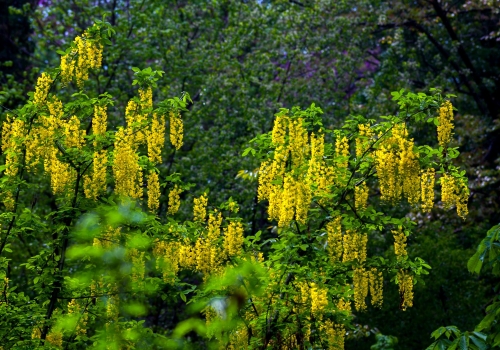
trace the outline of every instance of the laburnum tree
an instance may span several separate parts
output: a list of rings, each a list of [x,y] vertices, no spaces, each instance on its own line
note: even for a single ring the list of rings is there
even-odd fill
[[[3,347],[120,349],[125,348],[176,348],[203,347],[245,349],[342,348],[353,327],[353,316],[366,310],[369,303],[378,308],[383,304],[385,288],[398,288],[400,309],[413,307],[413,287],[431,267],[419,258],[409,258],[406,241],[415,224],[406,213],[431,211],[438,191],[445,209],[456,208],[459,217],[466,219],[469,194],[465,172],[452,163],[460,153],[451,145],[454,113],[450,98],[434,88],[430,93],[392,92],[399,112],[372,121],[362,116],[350,116],[342,127],[336,130],[323,126],[320,107],[282,109],[276,114],[272,130],[254,138],[243,154],[255,156],[261,165],[255,175],[258,182],[257,200],[266,204],[271,237],[238,216],[239,206],[232,198],[222,203],[209,203],[206,192],[194,199],[192,220],[185,220],[177,214],[184,194],[193,187],[161,162],[167,129],[172,150],[182,148],[184,127],[182,114],[192,102],[187,93],[153,104],[153,97],[164,72],[133,67],[137,95],[129,100],[116,126],[107,119],[115,99],[108,93],[87,88],[91,74],[102,67],[103,49],[114,32],[110,24],[99,20],[60,53],[60,66],[41,74],[27,104],[11,112],[2,127],[2,149],[5,159],[1,184],[2,202],[0,246],[0,343]],[[434,145],[417,144],[409,132],[415,128],[432,128],[438,137]],[[165,304],[183,301],[190,309],[176,311],[184,319],[155,310],[159,298]],[[400,207],[402,216],[388,215],[389,208]],[[160,212],[160,202],[167,202],[167,210]],[[26,246],[24,254],[10,254]]]

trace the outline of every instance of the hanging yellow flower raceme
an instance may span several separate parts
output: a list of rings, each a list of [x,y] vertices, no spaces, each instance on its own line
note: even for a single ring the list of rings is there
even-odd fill
[[[369,122],[368,124],[359,124],[358,127],[359,133],[357,138],[356,139],[356,157],[359,158],[365,155],[365,152],[370,148],[371,144],[371,138],[373,137],[374,133],[370,127],[370,126]]]
[[[165,142],[165,117],[154,113],[153,116],[150,129],[148,133],[147,141],[148,151],[148,156],[149,160],[153,163],[162,163],[161,153]]]
[[[81,149],[85,142],[84,138],[86,133],[85,130],[80,130],[80,121],[78,117],[72,116],[68,121],[63,124],[64,130],[64,134],[65,138],[64,143],[67,148],[76,148]]]
[[[307,154],[308,136],[307,130],[304,128],[303,123],[304,122],[302,118],[297,119],[289,123],[289,150],[291,154],[292,162],[292,167],[298,167],[302,164],[304,159]]]
[[[420,186],[420,168],[418,160],[418,155],[414,150],[414,144],[413,139],[408,139],[408,132],[404,124],[397,124],[392,130],[392,135],[386,138],[382,141],[380,146],[375,152],[375,164],[379,182],[382,200],[393,202],[399,201],[404,194],[410,204],[415,204],[419,202],[421,197]]]
[[[22,145],[26,134],[26,130],[24,121],[18,118],[12,120],[9,115],[3,125],[2,132],[2,150],[6,155],[6,159],[5,166],[6,164],[5,174],[8,176],[15,176],[18,172],[19,163],[22,152]]]
[[[344,325],[340,324],[335,324],[330,320],[326,320],[324,324],[320,328],[326,333],[329,347],[328,350],[343,350],[344,348],[345,337],[346,333]]]
[[[75,332],[77,336],[82,336],[86,334],[86,327],[88,319],[88,314],[89,313],[85,312],[81,315],[81,307],[76,299],[72,299],[68,304],[68,314],[72,314],[76,316],[77,318],[76,324],[76,328]]]
[[[397,277],[399,285],[400,299],[401,299],[400,308],[404,311],[409,307],[413,307],[413,276],[407,272],[403,270],[399,270]]]
[[[343,262],[353,261],[353,260],[357,259],[359,263],[363,263],[366,259],[367,254],[366,250],[367,242],[368,238],[366,234],[359,233],[353,230],[347,230],[346,234],[343,237]]]
[[[407,247],[407,238],[401,227],[400,227],[396,230],[391,231],[394,237],[394,248],[395,254],[398,258],[407,256],[406,245]]]
[[[341,168],[346,168],[348,164],[349,150],[349,146],[347,137],[343,136],[344,137],[338,137],[335,142],[335,151],[336,157],[342,157],[342,159],[337,162],[338,167]]]
[[[206,217],[206,207],[208,202],[208,198],[205,192],[203,195],[198,198],[194,198],[194,209],[193,207],[194,216],[193,220],[196,221],[204,222]]]
[[[131,137],[125,133],[124,128],[119,128],[116,134],[113,167],[113,173],[115,181],[115,192],[119,195],[125,196],[136,199],[142,198],[143,193],[142,187],[143,175],[142,170],[138,163],[139,157],[133,147],[133,142]]]
[[[170,140],[173,147],[177,150],[178,150],[182,147],[183,143],[183,123],[179,112],[176,112],[172,111],[169,113],[170,119]]]
[[[147,114],[141,112],[141,106],[137,104],[134,100],[130,100],[127,105],[125,113],[125,118],[127,125],[127,133],[132,143],[134,148],[136,148],[141,145],[145,143],[146,139],[146,130]]]
[[[148,203],[148,207],[151,213],[157,213],[159,206],[159,199],[161,194],[160,191],[159,177],[157,172],[151,171],[147,177],[147,183]]]
[[[453,120],[453,107],[450,101],[445,101],[441,106],[439,110],[439,114],[438,118],[439,124],[437,127],[438,142],[441,147],[446,147],[451,140],[452,132],[453,127],[454,129]]]
[[[141,103],[141,108],[144,110],[151,109],[153,106],[153,102],[152,89],[149,85],[147,88],[143,89],[139,89],[139,95]]]
[[[378,272],[376,268],[371,268],[368,273],[369,279],[369,285],[372,305],[376,307],[381,308],[383,303],[383,277],[382,272]]]
[[[369,288],[368,284],[369,280],[367,275],[367,271],[362,267],[354,268],[353,278],[355,307],[357,311],[362,311],[366,310],[366,303],[365,301],[368,294]]]
[[[242,224],[239,222],[231,221],[228,226],[228,227],[224,229],[224,241],[223,246],[226,253],[230,256],[236,256],[241,252],[244,241],[244,237],[243,232],[244,232]]]
[[[99,138],[106,134],[107,126],[107,106],[103,106],[96,105],[94,108],[94,117],[92,120],[92,131],[94,136],[96,137],[94,141],[94,147],[97,147]]]
[[[435,172],[434,168],[429,168],[424,171],[422,169],[421,176],[421,197],[422,205],[421,207],[423,212],[430,212],[433,206],[434,202],[434,192],[435,176]]]
[[[84,191],[86,198],[96,200],[98,196],[102,195],[106,192],[107,184],[106,178],[107,172],[106,173],[108,159],[106,149],[99,152],[94,152],[93,159],[92,175],[83,175],[84,183]]]
[[[180,195],[183,191],[178,185],[174,185],[174,187],[170,190],[168,200],[168,214],[173,215],[179,210],[180,204]]]
[[[41,107],[45,104],[51,85],[53,81],[49,74],[44,72],[40,76],[37,81],[33,98],[34,103],[37,107]]]
[[[467,208],[469,193],[470,193],[465,180],[458,178],[456,178],[452,175],[447,174],[443,174],[440,180],[441,184],[441,195],[444,209],[449,209],[456,204],[458,215],[464,219],[468,213],[468,208]]]
[[[71,168],[69,164],[59,160],[58,157],[59,151],[55,148],[53,148],[50,157],[45,159],[44,167],[46,172],[50,175],[51,181],[51,187],[54,194],[69,194],[68,190],[74,182],[76,178],[76,174],[75,170]]]
[[[330,261],[333,263],[339,262],[342,256],[343,250],[342,238],[341,225],[341,217],[339,216],[333,220],[327,223],[326,227],[327,233],[328,253],[329,251]]]
[[[315,283],[311,283],[310,291],[311,303],[311,312],[314,314],[318,314],[322,313],[328,304],[327,293],[327,289],[325,288],[319,288]]]
[[[366,181],[364,181],[355,187],[355,209],[359,211],[366,210],[367,206],[367,203],[369,195],[369,189],[366,185]]]
[[[65,59],[61,61],[61,70],[64,82],[68,82],[72,80],[70,77],[73,71],[72,66],[74,66],[75,76],[77,85],[81,88],[86,80],[88,80],[89,74],[89,69],[102,67],[102,53],[103,49],[102,45],[98,42],[99,38],[90,39],[88,32],[84,32],[81,37],[77,36],[73,42],[76,47],[75,51],[70,53],[70,57],[65,56]],[[75,55],[77,56],[76,65],[68,60],[74,60]]]

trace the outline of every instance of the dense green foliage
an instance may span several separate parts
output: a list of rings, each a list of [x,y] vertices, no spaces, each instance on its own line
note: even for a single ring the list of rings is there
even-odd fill
[[[308,106],[313,102],[322,108],[322,124],[326,132],[341,127],[347,119],[360,115],[368,120],[399,111],[389,92],[401,89],[428,92],[432,86],[457,95],[452,101],[457,108],[454,147],[459,147],[461,155],[456,162],[466,168],[471,194],[467,221],[448,213],[439,203],[428,215],[411,210],[406,217],[416,223],[408,240],[408,254],[423,258],[432,268],[430,275],[415,286],[415,307],[400,312],[397,286],[384,289],[385,306],[356,314],[346,348],[368,348],[377,341],[371,334],[380,332],[397,336],[399,348],[424,348],[433,342],[428,336],[440,326],[457,326],[456,340],[475,328],[495,304],[490,302],[495,293],[491,274],[478,278],[467,272],[467,261],[489,228],[499,222],[499,135],[500,71],[494,60],[500,54],[498,1],[334,1],[183,1],[167,2],[137,1],[95,1],[27,3],[2,1],[2,22],[8,23],[1,35],[13,46],[2,45],[0,104],[9,109],[21,108],[41,71],[54,74],[60,57],[56,50],[66,51],[75,37],[105,15],[115,33],[105,47],[102,69],[92,71],[84,89],[89,98],[70,96],[80,90],[75,84],[57,91],[58,97],[81,115],[92,114],[94,99],[105,100],[101,94],[109,93],[108,117],[111,126],[123,125],[126,103],[137,94],[132,67],[166,72],[153,90],[156,107],[173,96],[185,97],[182,115],[184,122],[184,145],[178,150],[168,146],[163,152],[163,163],[156,164],[163,184],[158,218],[163,225],[168,221],[168,193],[175,182],[185,187],[176,223],[190,222],[193,198],[207,191],[211,210],[237,200],[248,246],[259,231],[261,242],[277,238],[277,224],[268,222],[266,203],[257,201],[257,174],[260,158],[240,155],[249,147],[248,141],[273,129],[274,116],[283,107]],[[10,261],[6,273],[21,303],[35,297],[40,303],[29,303],[5,316],[16,324],[1,326],[9,334],[16,328],[30,334],[36,321],[23,315],[47,315],[43,303],[59,257],[60,232],[70,216],[74,227],[78,216],[97,207],[91,203],[75,211],[54,198],[43,172],[19,177],[19,183],[4,181],[2,186],[22,186],[14,234],[4,237],[12,214],[3,211],[2,242],[10,245],[3,252]],[[195,295],[189,287],[165,287],[161,294],[152,291],[136,305],[148,305],[148,317],[131,301],[128,328],[142,332],[135,322],[142,320],[156,333],[169,336],[177,324],[188,317],[183,298]],[[118,216],[131,232],[148,232],[159,223],[146,215],[136,221],[105,206],[95,213],[101,218]],[[417,145],[436,144],[435,129],[409,125],[409,130]],[[114,270],[120,257],[107,260],[96,254],[94,264],[96,271]],[[380,210],[390,217],[403,217],[409,208],[394,206]],[[200,277],[186,272],[181,281],[190,286],[200,286]],[[369,255],[377,255],[389,245],[369,245]],[[28,272],[30,266],[43,266],[38,280]],[[479,326],[478,331],[495,335],[495,330]],[[262,247],[266,257],[271,254],[269,246]],[[335,141],[333,134],[326,133],[326,141]],[[196,342],[202,339],[192,333],[188,335]],[[2,109],[2,122],[9,111]],[[163,110],[174,108],[168,101]]]

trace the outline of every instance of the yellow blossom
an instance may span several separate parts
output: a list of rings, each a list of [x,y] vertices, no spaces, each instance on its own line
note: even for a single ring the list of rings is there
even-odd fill
[[[151,171],[147,177],[148,205],[150,212],[155,213],[158,211],[159,205],[159,199],[161,194],[160,191],[159,176],[155,171]]]
[[[380,308],[382,307],[383,299],[383,278],[382,273],[375,268],[371,268],[368,273],[369,277],[369,286],[371,298],[371,302],[373,306]]]
[[[311,303],[311,311],[313,314],[317,314],[323,312],[325,308],[328,304],[327,293],[327,289],[323,288],[319,288],[315,283],[311,283],[310,291]]]
[[[94,146],[97,146],[97,137],[106,135],[107,125],[107,106],[101,106],[97,105],[95,106],[94,107],[94,117],[92,121],[92,131],[94,135],[96,138],[94,141]]]
[[[367,203],[369,195],[369,189],[366,185],[366,181],[364,181],[355,187],[355,206],[356,210],[361,211],[366,210],[367,206]]]
[[[367,272],[363,267],[359,267],[354,269],[353,277],[354,293],[354,298],[356,310],[361,311],[366,310],[366,304],[365,300],[368,294],[369,287],[368,284],[368,279]]]
[[[453,121],[453,109],[452,105],[450,101],[445,101],[441,106],[439,110],[439,114],[438,118],[439,124],[437,127],[438,141],[440,146],[445,147],[447,146],[451,139],[452,133],[452,129],[454,128]]]
[[[327,233],[328,250],[331,262],[334,263],[340,261],[343,251],[342,239],[341,224],[341,217],[339,216],[333,220],[327,223],[326,227]]]
[[[96,200],[98,196],[102,195],[106,192],[107,184],[106,178],[107,159],[107,150],[103,150],[99,152],[94,152],[93,159],[93,170],[92,175],[84,175],[84,192],[86,197],[91,199]]]
[[[228,226],[228,227],[224,229],[224,242],[223,244],[225,252],[230,256],[236,256],[241,252],[244,241],[243,228],[242,224],[239,222],[231,221]]]
[[[359,135],[356,139],[356,156],[357,158],[361,158],[369,148],[371,146],[370,141],[374,134],[371,128],[370,129],[370,124],[359,124],[358,127],[359,132],[358,136]]]
[[[342,157],[342,159],[337,163],[339,168],[346,168],[348,164],[349,151],[349,147],[348,140],[344,135],[343,137],[339,137],[336,139],[335,146],[335,153],[337,157]]]
[[[413,307],[413,276],[407,272],[403,270],[399,270],[397,276],[398,281],[399,285],[399,290],[401,302],[400,303],[400,308],[404,311],[409,307]]]
[[[426,170],[421,172],[421,197],[422,205],[421,207],[423,212],[430,212],[433,206],[434,200],[434,192],[435,176],[435,172],[434,168],[429,168]]]
[[[171,111],[170,114],[170,140],[173,147],[177,150],[178,150],[182,147],[183,143],[183,123],[179,113],[177,112]]]
[[[344,350],[344,345],[345,337],[346,333],[344,325],[339,324],[335,324],[330,320],[326,320],[319,328],[324,331],[327,337],[329,347],[327,348],[330,350]]]
[[[199,221],[204,222],[206,217],[206,207],[208,202],[208,198],[205,192],[203,195],[198,198],[194,198],[194,206],[193,210],[194,214],[194,221]]]
[[[68,121],[64,123],[64,127],[65,145],[68,148],[72,148],[74,147],[80,149],[85,143],[84,136],[85,138],[85,130],[80,130],[80,121],[78,117],[72,116]]]
[[[149,160],[153,163],[161,163],[162,159],[161,154],[165,141],[165,119],[164,115],[160,116],[154,113],[147,139],[148,153]]]
[[[407,247],[407,238],[401,227],[399,227],[397,231],[393,230],[394,231],[391,231],[394,237],[394,248],[395,254],[398,258],[402,257],[407,256],[406,245]]]
[[[142,170],[138,164],[139,158],[133,147],[133,141],[125,132],[123,128],[119,128],[116,134],[113,167],[113,171],[115,182],[115,192],[119,195],[127,196],[136,199],[141,198],[143,193],[142,187],[143,175]]]
[[[139,89],[139,93],[141,104],[142,109],[144,110],[151,109],[153,106],[152,87],[148,87],[144,89]]]
[[[170,190],[168,200],[168,214],[173,215],[179,210],[180,204],[180,194],[183,190],[177,185],[173,185],[175,186]]]
[[[41,75],[38,79],[34,94],[34,103],[37,107],[41,107],[44,105],[48,95],[51,85],[53,81],[49,74],[44,72]]]

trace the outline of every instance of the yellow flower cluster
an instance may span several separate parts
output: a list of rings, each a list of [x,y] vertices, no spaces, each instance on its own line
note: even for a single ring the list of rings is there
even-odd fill
[[[129,258],[132,263],[131,275],[132,285],[134,288],[141,289],[144,280],[145,272],[145,265],[144,252],[133,248],[128,251]]]
[[[183,249],[183,245],[179,242],[168,242],[160,241],[157,239],[154,244],[153,249],[153,255],[156,260],[156,268],[161,270],[163,275],[163,281],[166,283],[173,284],[180,266],[187,267],[192,267],[194,262],[184,260],[192,256],[191,252],[188,246],[184,246],[188,249]]]
[[[236,256],[242,251],[242,247],[244,242],[244,232],[242,224],[239,222],[231,221],[228,226],[228,227],[224,229],[224,241],[223,245],[224,249],[228,256]]]
[[[356,210],[361,211],[366,210],[369,194],[369,189],[364,180],[362,183],[355,187],[355,206]]]
[[[358,137],[356,139],[356,156],[358,159],[361,158],[370,147],[371,145],[371,140],[374,134],[373,130],[370,128],[370,124],[359,124],[358,126],[359,134],[358,132]]]
[[[168,198],[168,214],[170,215],[174,215],[179,210],[180,204],[180,195],[183,191],[178,185],[174,185],[174,187],[170,190]]]
[[[9,115],[3,124],[2,133],[2,150],[6,155],[6,159],[5,166],[6,164],[5,174],[8,176],[15,176],[18,172],[18,170],[22,146],[26,132],[25,124],[24,121],[18,118],[13,120],[12,121]]]
[[[434,168],[428,168],[426,171],[422,170],[421,175],[421,194],[422,208],[421,206],[423,212],[430,212],[433,206],[434,202],[434,194],[435,176],[435,172]]]
[[[363,263],[366,259],[367,253],[366,249],[368,238],[366,234],[359,233],[353,230],[347,230],[346,234],[343,237],[343,262],[353,261],[351,260],[357,259],[359,263]]]
[[[194,198],[194,209],[193,207],[194,216],[193,220],[196,221],[204,222],[206,217],[206,209],[208,202],[207,194],[205,192],[203,195],[198,198]]]
[[[116,322],[118,321],[119,313],[119,298],[120,297],[112,295],[114,296],[109,296],[106,303],[106,312],[107,324],[111,324],[112,322]]]
[[[125,118],[127,125],[127,133],[132,142],[134,147],[137,147],[142,144],[146,141],[146,137],[145,124],[147,121],[147,114],[142,113],[140,107],[134,100],[130,100],[127,105],[125,113]]]
[[[326,320],[319,328],[324,331],[327,337],[329,347],[328,350],[343,350],[344,348],[345,337],[346,333],[344,325],[340,324],[334,324],[331,320]]]
[[[450,101],[445,101],[441,106],[439,110],[439,114],[438,118],[439,124],[437,127],[437,133],[439,145],[443,147],[447,146],[451,139],[452,133],[452,129],[454,128],[453,121],[453,109],[452,105]]]
[[[337,163],[337,164],[339,168],[346,168],[348,164],[349,152],[349,146],[347,137],[343,136],[344,137],[339,137],[336,139],[335,146],[335,153],[337,157],[341,157],[344,158]]]
[[[381,146],[375,152],[376,161],[375,163],[379,181],[382,200],[393,202],[400,200],[403,193],[410,204],[416,204],[420,199],[420,168],[418,160],[418,155],[414,151],[414,144],[413,139],[407,139],[408,133],[404,124],[400,124],[395,126],[392,131],[392,135],[381,142]]]
[[[81,149],[85,142],[84,138],[86,133],[85,130],[80,130],[80,121],[78,117],[73,116],[63,124],[65,138],[64,143],[67,148],[76,148]]]
[[[159,203],[160,194],[161,196],[160,190],[160,186],[158,173],[154,171],[150,171],[149,175],[147,176],[148,206],[150,212],[155,213],[158,211],[160,202]]]
[[[148,133],[147,142],[148,152],[148,156],[149,160],[153,163],[162,163],[161,153],[165,142],[165,116],[159,116],[154,112],[153,116],[150,129]]]
[[[53,346],[58,348],[62,348],[63,342],[63,335],[61,331],[60,330],[52,329],[47,335],[45,340]]]
[[[87,32],[84,32],[81,37],[77,36],[74,41],[76,48],[69,54],[61,57],[61,74],[63,83],[67,83],[73,80],[73,72],[78,86],[83,88],[83,83],[88,79],[89,75],[88,73],[90,68],[99,68],[102,64],[102,53],[103,49],[102,45],[98,42],[98,38],[91,40]],[[78,58],[75,60],[75,55]]]
[[[89,313],[85,312],[81,315],[79,315],[82,312],[81,307],[77,301],[78,300],[72,299],[68,304],[68,314],[74,314],[78,315],[77,326],[76,324],[76,329],[75,331],[77,336],[82,336],[86,334],[86,327],[88,319],[88,314]]]
[[[341,298],[338,302],[337,305],[338,310],[342,312],[342,311],[346,311],[349,313],[353,312],[352,311],[351,301],[349,300],[345,300]]]
[[[320,196],[330,192],[330,188],[333,184],[334,176],[334,168],[327,165],[324,159],[324,134],[315,135],[313,132],[310,138],[311,157],[309,161],[309,165],[306,182],[310,185],[315,184],[316,186],[314,193],[314,195]]]
[[[181,118],[180,113],[172,111],[170,113],[170,141],[172,145],[177,150],[178,150],[182,147],[183,143],[183,123]]]
[[[208,239],[199,238],[196,242],[194,247],[194,251],[196,263],[196,270],[202,272],[205,276],[205,278],[209,276],[210,273],[214,274],[215,270],[219,266],[221,254],[219,252],[216,246],[214,246]]]
[[[356,310],[361,311],[366,310],[366,303],[365,301],[368,294],[369,288],[369,280],[367,271],[363,267],[359,267],[354,269],[353,274],[354,298],[355,306]]]
[[[398,258],[407,256],[406,245],[407,247],[407,238],[401,227],[399,227],[397,231],[393,230],[391,231],[394,237],[394,248],[395,254]]]
[[[5,191],[3,194],[3,198],[2,200],[5,206],[7,212],[13,212],[15,208],[15,200],[13,195],[11,191]],[[0,226],[1,228],[1,224]]]
[[[34,96],[34,103],[37,107],[41,107],[45,104],[51,85],[53,81],[49,74],[44,72],[41,75],[38,79],[37,82],[35,89]]]
[[[153,99],[152,88],[150,87],[145,88],[147,89],[139,89],[139,95],[141,103],[141,107],[143,110],[147,110],[152,108],[153,106]]]
[[[93,159],[93,170],[92,175],[84,175],[83,179],[84,181],[84,193],[87,198],[95,200],[101,195],[106,192],[107,184],[106,177],[107,173],[106,172],[108,159],[106,150],[103,150],[99,152],[94,152]]]
[[[376,268],[370,268],[372,269],[368,272],[371,301],[372,305],[376,307],[381,308],[383,303],[383,277],[382,272],[378,272]]]
[[[113,167],[113,171],[115,182],[115,192],[119,195],[137,199],[141,198],[143,193],[142,188],[143,176],[142,170],[138,163],[139,157],[133,146],[133,141],[129,134],[128,136],[123,128],[119,128],[116,134]]]
[[[413,276],[407,272],[403,270],[399,270],[397,277],[399,285],[399,290],[401,302],[400,303],[400,308],[404,311],[409,307],[413,307]]]
[[[58,159],[59,151],[55,148],[53,148],[50,157],[45,159],[44,163],[45,171],[50,175],[51,181],[51,187],[54,194],[67,194],[71,193],[68,190],[75,181],[76,179],[76,173],[74,169],[70,167],[70,165]]]
[[[96,105],[95,107],[94,105],[94,117],[92,121],[92,129],[93,133],[96,138],[94,141],[94,146],[97,147],[98,142],[98,138],[99,136],[103,136],[106,134],[107,126],[107,106],[100,106]]]
[[[220,229],[222,221],[222,217],[221,213],[217,211],[217,208],[214,212],[209,214],[208,222],[207,227],[207,233],[206,238],[211,242],[216,243],[214,242],[220,238]]]
[[[342,256],[343,250],[341,224],[341,217],[339,216],[334,219],[326,224],[327,235],[328,249],[330,260],[333,263],[339,262]]]
[[[470,193],[465,180],[456,178],[452,175],[447,174],[443,174],[440,180],[441,182],[441,195],[444,208],[448,209],[455,205],[456,205],[457,209],[457,213],[461,218],[465,219],[468,212],[468,207],[467,207],[469,195]]]
[[[322,313],[328,304],[327,293],[327,289],[325,288],[319,288],[315,283],[311,283],[310,291],[311,305],[311,312],[314,314],[318,315]]]

